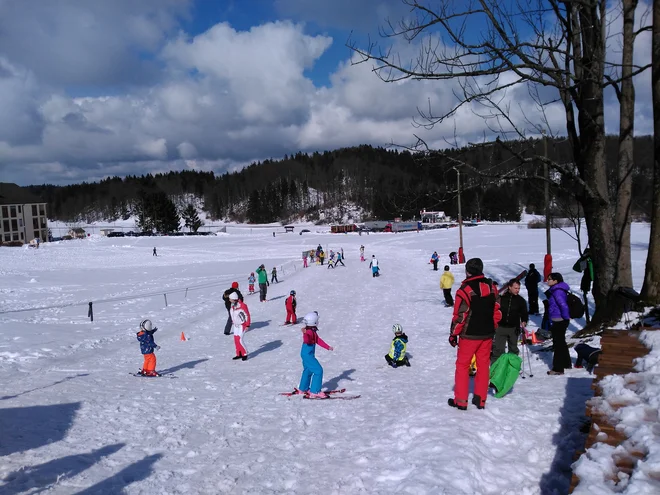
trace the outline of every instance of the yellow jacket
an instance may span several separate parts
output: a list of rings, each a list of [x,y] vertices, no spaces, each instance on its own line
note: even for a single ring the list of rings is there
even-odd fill
[[[441,277],[440,281],[440,285],[441,289],[450,289],[452,286],[454,282],[454,275],[449,271],[444,271]]]

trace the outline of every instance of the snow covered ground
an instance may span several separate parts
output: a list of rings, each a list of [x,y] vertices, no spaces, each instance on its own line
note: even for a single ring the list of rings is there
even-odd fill
[[[0,247],[0,493],[105,494],[287,493],[542,494],[567,492],[573,452],[582,438],[578,433],[593,378],[583,369],[574,369],[559,377],[546,376],[552,353],[539,352],[532,357],[533,378],[519,379],[512,392],[500,400],[490,396],[485,410],[458,411],[446,405],[452,395],[455,351],[447,342],[451,311],[443,307],[438,273],[427,263],[434,249],[441,254],[440,267],[448,263],[447,253],[458,248],[458,230],[397,234],[283,234],[273,238],[270,229],[233,229],[230,234],[206,237],[100,238],[45,244],[39,249]],[[483,258],[486,274],[503,283],[534,261],[540,268],[545,250],[545,232],[514,225],[485,225],[463,230],[466,256]],[[298,316],[316,309],[320,314],[319,333],[335,350],[316,349],[324,370],[324,388],[344,387],[359,400],[312,401],[277,395],[299,385],[301,326],[283,327],[285,296],[294,288],[298,294]],[[257,295],[245,297],[254,322],[246,338],[250,359],[235,362],[233,340],[222,333],[227,314],[220,296],[234,279],[247,294],[247,276],[260,264],[283,267],[279,284],[270,284],[267,303],[259,303]],[[160,346],[157,369],[171,373],[171,377],[147,378],[131,376],[143,363],[135,333],[142,318],[150,318],[159,329],[154,338]],[[571,286],[579,286],[580,275],[570,270],[578,255],[574,242],[564,234],[553,232],[554,265]],[[388,352],[394,323],[401,323],[409,337],[410,368],[387,368],[383,356]],[[326,250],[344,248],[346,267],[311,266],[302,270],[301,253],[321,243]],[[650,231],[647,225],[632,226],[634,287],[641,287]],[[359,257],[359,245],[378,257],[383,275],[375,279]],[[463,266],[452,266],[458,282],[463,278]],[[93,301],[94,321],[88,319],[88,302]],[[532,317],[531,327],[540,325],[540,317]]]

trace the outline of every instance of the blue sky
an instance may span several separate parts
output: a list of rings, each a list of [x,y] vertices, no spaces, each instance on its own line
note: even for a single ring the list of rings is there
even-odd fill
[[[456,104],[457,81],[406,81],[387,85],[372,73],[372,63],[354,65],[355,55],[345,45],[351,35],[362,49],[371,38],[408,60],[419,55],[419,40],[381,39],[377,33],[388,17],[395,22],[410,14],[410,8],[400,0],[57,0],[0,0],[0,152],[0,177],[24,185],[39,182],[61,184],[94,181],[108,177],[192,169],[221,173],[239,169],[255,161],[303,152],[322,151],[363,144],[380,146],[413,144],[418,134],[433,147],[446,148],[449,141],[461,146],[494,135],[470,106],[430,130],[411,125],[419,110],[431,105],[437,114]],[[513,119],[528,136],[538,132],[530,123],[542,119],[525,86],[508,89],[502,97]],[[650,74],[645,74],[637,85],[637,134],[651,133]],[[546,114],[553,132],[566,133],[561,110],[551,106]],[[606,108],[608,131],[617,132],[618,107],[612,102]],[[650,43],[640,40],[636,56],[650,60]],[[473,19],[465,36],[480,36],[482,25]]]

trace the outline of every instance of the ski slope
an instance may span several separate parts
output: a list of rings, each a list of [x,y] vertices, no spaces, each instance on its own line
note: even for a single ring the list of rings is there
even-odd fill
[[[303,494],[407,493],[422,494],[543,494],[567,492],[573,453],[582,438],[578,431],[591,390],[591,376],[583,369],[568,370],[562,377],[546,376],[552,353],[538,352],[530,362],[534,376],[517,382],[512,392],[500,400],[490,396],[485,410],[460,411],[446,406],[453,389],[455,350],[447,342],[452,309],[443,308],[439,279],[450,252],[458,248],[458,230],[369,235],[316,233],[272,236],[271,229],[249,229],[212,237],[92,238],[44,245],[39,249],[0,247],[0,494],[153,494],[280,493]],[[487,275],[503,283],[533,262],[542,267],[546,232],[515,225],[483,225],[464,230],[465,257],[482,257]],[[284,299],[293,288],[297,293],[299,317],[314,309],[320,313],[319,335],[336,350],[315,352],[324,369],[324,388],[344,388],[362,398],[349,401],[315,401],[277,395],[299,385],[301,326],[281,327],[285,317]],[[269,286],[267,303],[246,295],[253,323],[245,338],[250,359],[235,362],[233,339],[222,334],[227,315],[220,295],[235,279],[247,295],[247,276],[261,264],[278,267],[280,283]],[[143,363],[135,333],[141,320],[149,317],[156,327],[158,369],[171,374],[157,379],[131,376]],[[578,255],[574,240],[553,230],[554,266],[571,286],[579,287],[580,274],[570,270]],[[385,362],[394,323],[400,323],[409,337],[410,368],[391,369]],[[301,253],[320,244],[327,250],[344,248],[346,267],[302,266]],[[640,289],[648,245],[649,226],[633,225],[633,272],[636,289]],[[373,253],[378,258],[382,276],[374,280],[367,265]],[[434,272],[428,258],[435,249],[441,256],[440,271]],[[458,282],[464,278],[463,266],[451,266]],[[359,245],[364,244],[367,263],[359,262]],[[88,318],[88,302],[93,301],[94,322]],[[530,327],[540,326],[540,317],[532,316]],[[48,306],[40,311],[6,312]],[[572,332],[583,322],[571,322]]]

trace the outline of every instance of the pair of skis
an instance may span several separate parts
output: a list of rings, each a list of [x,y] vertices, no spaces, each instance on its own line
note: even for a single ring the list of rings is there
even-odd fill
[[[356,399],[361,397],[361,395],[338,395],[343,393],[347,390],[345,389],[328,390],[323,392],[328,395],[326,398],[320,399],[313,399],[304,394],[297,391],[291,392],[285,392],[278,394],[284,396],[291,397],[297,395],[303,395],[303,399],[320,400],[351,400]]]

